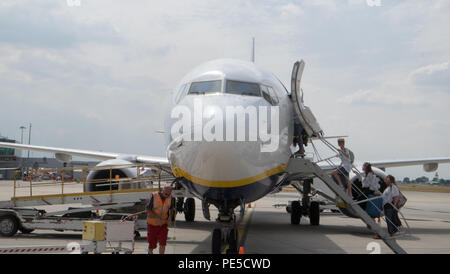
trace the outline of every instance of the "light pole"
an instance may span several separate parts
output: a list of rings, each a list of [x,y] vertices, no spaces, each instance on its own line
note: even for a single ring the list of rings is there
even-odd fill
[[[27,128],[24,126],[20,126],[21,134],[21,144],[23,144],[23,131]],[[21,160],[21,173],[20,178],[24,179],[23,178],[23,158],[21,154],[20,160],[21,158],[20,162]]]
[[[31,131],[32,125],[30,122],[29,129],[29,137],[28,135],[29,139],[28,141],[30,142],[28,143],[30,146],[31,140]],[[27,158],[29,159],[30,150],[28,150],[28,154]]]
[[[20,128],[21,132],[21,144],[23,144],[23,130],[27,128],[25,126],[21,126]]]

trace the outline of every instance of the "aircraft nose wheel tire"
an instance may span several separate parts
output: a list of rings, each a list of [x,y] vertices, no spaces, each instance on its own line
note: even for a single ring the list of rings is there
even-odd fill
[[[320,222],[320,207],[318,202],[311,202],[310,205],[309,213],[310,223],[313,226],[318,226]]]
[[[229,247],[227,251],[227,254],[237,254],[238,252],[238,239],[237,230],[235,229],[231,229],[229,232],[228,239],[228,243]]]
[[[17,219],[13,216],[5,216],[0,218],[0,235],[7,237],[11,237],[11,236],[15,235],[19,228],[19,223]]]
[[[297,225],[300,223],[301,217],[302,208],[299,201],[293,201],[291,205],[291,224],[296,225]]]
[[[212,254],[220,254],[221,252],[222,238],[222,234],[221,229],[217,228],[213,230],[212,237]]]
[[[184,210],[185,220],[188,222],[193,222],[195,218],[195,202],[194,198],[187,198],[184,204]]]

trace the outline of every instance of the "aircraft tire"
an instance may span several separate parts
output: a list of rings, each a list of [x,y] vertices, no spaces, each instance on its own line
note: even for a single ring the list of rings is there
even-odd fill
[[[187,198],[184,204],[184,210],[185,220],[188,222],[193,222],[195,218],[195,202],[194,198]]]
[[[213,230],[212,237],[212,254],[219,254],[221,253],[222,235],[221,229],[217,228]]]
[[[313,226],[318,226],[320,222],[320,207],[318,202],[316,202],[314,201],[310,203],[310,208],[309,212],[310,224]]]
[[[179,212],[183,212],[184,198],[182,197],[180,197],[176,199],[176,211]]]
[[[229,231],[228,243],[229,247],[227,251],[228,254],[237,254],[238,252],[238,237],[236,229],[235,230],[234,228]]]
[[[291,224],[296,225],[297,225],[300,223],[301,217],[302,208],[299,201],[293,201],[291,205]]]

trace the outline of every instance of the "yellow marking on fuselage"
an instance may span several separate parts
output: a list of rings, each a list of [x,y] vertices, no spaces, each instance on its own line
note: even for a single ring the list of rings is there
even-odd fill
[[[178,167],[172,165],[172,169],[176,177],[183,177],[189,180],[194,183],[208,187],[226,188],[237,187],[248,185],[262,180],[276,174],[283,172],[286,168],[288,164],[283,164],[276,167],[265,171],[261,173],[254,176],[236,180],[209,180],[196,177],[190,174]]]

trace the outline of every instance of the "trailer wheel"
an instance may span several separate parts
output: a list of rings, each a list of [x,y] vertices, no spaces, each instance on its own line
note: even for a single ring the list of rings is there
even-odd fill
[[[4,236],[5,237],[10,237],[14,236],[17,232],[19,227],[19,222],[15,216],[9,215],[4,216],[0,217],[0,235]]]
[[[139,240],[141,237],[141,235],[139,231],[135,230],[134,233],[134,240]]]
[[[21,233],[25,234],[29,234],[33,232],[35,230],[33,229],[29,229],[22,227],[18,229],[22,232]]]

